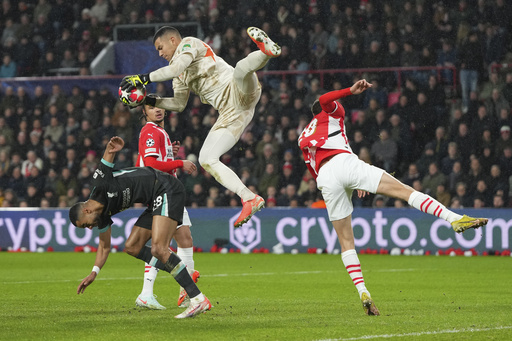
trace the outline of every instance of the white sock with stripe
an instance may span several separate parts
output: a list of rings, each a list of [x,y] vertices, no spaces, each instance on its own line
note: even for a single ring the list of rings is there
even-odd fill
[[[360,297],[364,291],[370,295],[365,285],[364,279],[362,273],[361,267],[356,250],[352,249],[342,252],[341,255],[342,261],[358,292]]]
[[[430,214],[445,220],[451,223],[462,218],[462,215],[457,214],[451,211],[439,202],[430,196],[426,194],[416,191],[414,191],[410,196],[408,200],[409,205],[425,213]]]
[[[159,270],[156,268],[152,266],[147,263],[145,263],[144,281],[143,288],[141,294],[143,296],[151,296],[153,295],[153,291],[154,283],[155,281]]]

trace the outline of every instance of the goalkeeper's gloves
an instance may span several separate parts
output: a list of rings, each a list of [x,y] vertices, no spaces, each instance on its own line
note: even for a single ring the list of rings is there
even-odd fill
[[[142,74],[126,76],[121,80],[120,86],[122,90],[129,91],[136,87],[140,85],[146,85],[152,82],[150,81],[149,77],[149,73],[147,74]]]

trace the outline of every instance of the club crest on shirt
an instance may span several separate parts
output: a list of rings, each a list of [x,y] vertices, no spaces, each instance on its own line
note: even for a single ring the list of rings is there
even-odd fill
[[[147,147],[151,147],[155,145],[155,141],[152,139],[147,139],[146,141],[146,145]]]

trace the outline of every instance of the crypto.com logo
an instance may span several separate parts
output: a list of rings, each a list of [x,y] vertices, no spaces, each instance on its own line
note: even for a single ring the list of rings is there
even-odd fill
[[[248,222],[237,228],[234,227],[234,223],[238,217],[238,214],[229,219],[230,233],[230,242],[234,245],[241,249],[246,249],[250,250],[261,242],[261,220],[254,215]]]

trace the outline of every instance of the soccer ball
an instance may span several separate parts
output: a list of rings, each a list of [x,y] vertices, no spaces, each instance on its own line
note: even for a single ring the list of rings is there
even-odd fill
[[[134,88],[130,91],[122,90],[120,86],[118,92],[118,93],[120,101],[126,104],[130,107],[135,107],[139,106],[143,103],[146,96],[146,88],[144,85],[140,85],[135,88]]]

